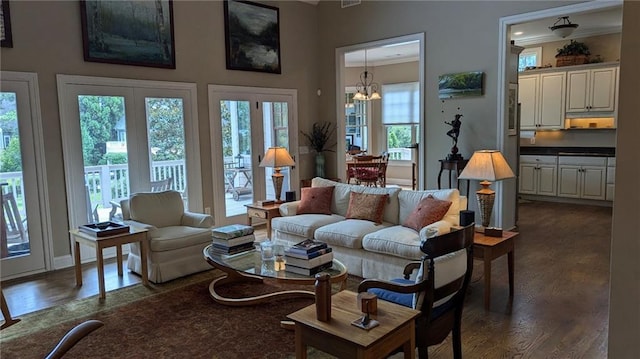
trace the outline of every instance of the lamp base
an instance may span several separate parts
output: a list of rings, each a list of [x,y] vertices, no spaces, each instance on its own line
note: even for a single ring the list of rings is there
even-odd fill
[[[482,189],[476,193],[477,198],[479,205],[479,210],[481,218],[481,222],[483,227],[489,227],[490,223],[490,220],[494,204],[495,198],[495,192],[493,191],[487,193],[486,189]]]
[[[282,187],[283,185],[284,175],[281,174],[279,168],[276,168],[275,172],[272,174],[272,178],[274,186],[275,194],[275,203],[279,204],[284,202],[280,199],[281,197]]]

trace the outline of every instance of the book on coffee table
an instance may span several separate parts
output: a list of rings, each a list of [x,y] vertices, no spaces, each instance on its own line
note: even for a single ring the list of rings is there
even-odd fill
[[[294,245],[287,250],[291,253],[300,254],[307,254],[318,250],[323,249],[328,247],[326,243],[322,242],[312,239],[307,239]]]
[[[308,276],[312,276],[323,271],[332,267],[334,261],[331,261],[324,264],[311,268],[304,268],[295,266],[288,263],[285,266],[285,271],[289,272]]]

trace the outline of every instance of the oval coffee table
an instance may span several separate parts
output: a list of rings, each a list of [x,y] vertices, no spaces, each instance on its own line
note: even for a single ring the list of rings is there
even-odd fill
[[[285,271],[275,271],[273,267],[273,261],[262,261],[259,249],[233,255],[228,255],[216,253],[209,244],[203,251],[204,257],[208,263],[224,272],[223,276],[213,280],[209,287],[210,294],[215,301],[222,304],[233,306],[243,306],[264,303],[273,299],[280,298],[307,297],[315,298],[314,291],[306,290],[284,290],[276,292],[241,298],[233,298],[225,297],[217,293],[216,288],[230,284],[251,282],[262,283],[266,280],[272,280],[281,284],[313,285],[316,277],[303,275]],[[340,290],[345,289],[348,272],[345,266],[334,258],[332,267],[321,272],[329,274],[331,283],[340,283]]]

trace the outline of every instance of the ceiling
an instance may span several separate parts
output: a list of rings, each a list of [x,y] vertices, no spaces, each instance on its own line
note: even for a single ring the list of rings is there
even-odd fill
[[[582,13],[567,14],[571,22],[579,25],[572,35],[564,39],[580,38],[621,32],[622,22],[622,5],[602,10]],[[415,61],[419,60],[419,42],[402,43],[380,47],[366,49],[367,66],[376,66]],[[557,21],[557,16],[511,26],[511,37],[517,45],[522,46],[562,40],[557,35],[553,34],[549,28]],[[345,54],[345,67],[363,67],[365,60],[365,49]],[[518,32],[523,34],[514,35]]]

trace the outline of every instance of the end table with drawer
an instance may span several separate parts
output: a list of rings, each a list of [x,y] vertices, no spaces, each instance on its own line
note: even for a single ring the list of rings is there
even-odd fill
[[[263,206],[258,203],[252,203],[245,205],[247,208],[247,223],[250,227],[252,225],[253,219],[257,218],[266,220],[267,228],[267,234],[268,238],[272,238],[272,233],[271,222],[272,218],[280,217],[279,209],[280,205],[279,203]]]

